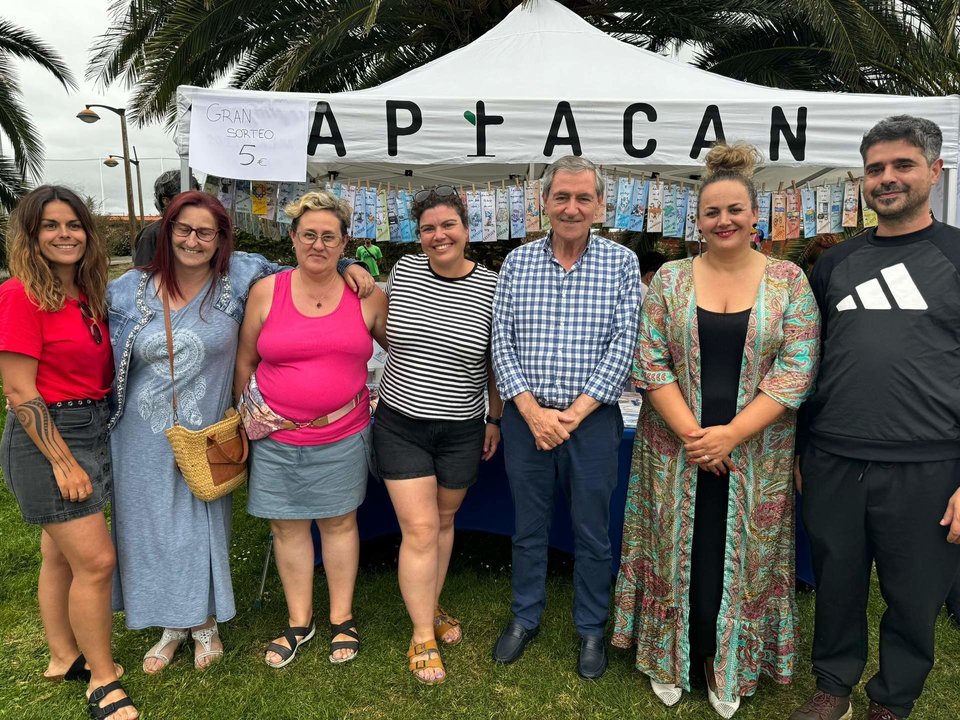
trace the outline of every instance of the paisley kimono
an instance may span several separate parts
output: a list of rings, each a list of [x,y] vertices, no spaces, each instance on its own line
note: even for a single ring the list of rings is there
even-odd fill
[[[794,498],[792,474],[796,410],[810,391],[819,356],[819,311],[803,271],[792,263],[769,258],[748,323],[738,391],[737,413],[761,391],[788,409],[777,421],[730,452],[737,469],[730,475],[722,600],[717,625],[717,651],[714,668],[720,700],[754,693],[761,672],[781,683],[790,682],[794,661]],[[650,403],[643,404],[638,422],[625,515],[621,564],[616,587],[614,646],[637,646],[636,667],[657,682],[675,684],[689,691],[689,596],[697,466],[689,462],[684,447]],[[653,280],[643,305],[632,379],[646,390],[675,382],[696,418],[701,417],[700,356],[692,258],[665,264]]]

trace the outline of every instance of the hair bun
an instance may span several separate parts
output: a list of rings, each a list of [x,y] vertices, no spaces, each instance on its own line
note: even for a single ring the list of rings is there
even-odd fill
[[[730,145],[722,143],[718,143],[711,148],[705,159],[707,177],[719,174],[737,174],[749,179],[753,176],[756,167],[763,158],[755,147],[746,143],[737,143]]]

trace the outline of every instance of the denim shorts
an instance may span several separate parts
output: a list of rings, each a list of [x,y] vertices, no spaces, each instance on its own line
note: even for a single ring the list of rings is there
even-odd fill
[[[373,431],[373,443],[380,476],[386,480],[399,480],[435,476],[440,486],[451,490],[467,489],[477,481],[485,433],[485,424],[482,418],[467,420],[422,419],[409,417],[391,408],[381,399],[377,406]]]
[[[7,412],[5,427],[0,442],[0,464],[6,484],[14,494],[24,521],[31,524],[59,523],[101,512],[109,500],[112,487],[111,467],[107,441],[107,425],[109,417],[109,402],[102,400],[73,407],[48,405],[49,414],[65,443],[80,466],[89,476],[93,490],[91,496],[84,501],[72,502],[62,497],[50,464],[27,434],[12,411]]]

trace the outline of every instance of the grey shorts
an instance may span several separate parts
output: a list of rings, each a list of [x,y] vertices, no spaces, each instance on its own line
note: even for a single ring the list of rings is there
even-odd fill
[[[12,411],[8,411],[0,446],[0,464],[6,484],[14,494],[24,521],[33,524],[59,523],[101,512],[109,500],[112,487],[111,465],[107,442],[107,424],[109,417],[109,404],[105,399],[94,403],[71,407],[48,406],[50,417],[79,465],[88,473],[93,489],[91,496],[84,501],[72,502],[62,497],[50,464],[23,428]]]
[[[251,442],[251,454],[247,509],[250,515],[263,518],[282,520],[330,518],[346,514],[356,509],[364,500],[368,474],[373,465],[369,425],[361,431],[333,443],[313,446],[301,446],[278,442],[269,437]]]
[[[391,408],[381,400],[375,412],[374,445],[380,475],[385,480],[403,480],[424,477],[435,476],[439,485],[447,489],[456,490],[469,488],[477,481],[485,433],[484,419],[461,420],[423,419],[409,417]]]

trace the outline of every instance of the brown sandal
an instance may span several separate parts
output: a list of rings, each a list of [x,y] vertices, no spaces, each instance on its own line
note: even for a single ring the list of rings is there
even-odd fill
[[[435,639],[420,643],[415,643],[412,639],[407,654],[409,661],[409,670],[420,683],[428,685],[438,685],[444,682],[446,678],[445,668]],[[425,669],[436,669],[441,671],[441,675],[432,679],[426,679],[420,676],[418,672]],[[413,660],[417,655],[427,655],[426,660]]]
[[[438,606],[435,610],[434,623],[434,628],[436,640],[450,646],[454,646],[460,643],[463,637],[462,628],[456,640],[449,642],[444,639],[445,636],[449,631],[460,627],[460,621],[449,614],[442,608]]]

